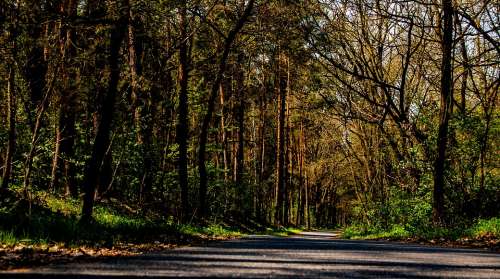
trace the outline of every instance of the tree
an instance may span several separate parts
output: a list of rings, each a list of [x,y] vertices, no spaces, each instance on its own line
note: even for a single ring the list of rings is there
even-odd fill
[[[188,43],[190,39],[187,28],[187,7],[185,3],[179,10],[179,18],[181,41],[179,49],[179,69],[178,73],[179,87],[179,94],[178,119],[176,140],[179,147],[178,168],[179,183],[181,190],[182,217],[180,218],[184,221],[188,220],[190,212],[188,197],[188,159],[187,155],[188,141],[188,84],[189,72]]]
[[[56,129],[55,148],[52,167],[51,181],[49,188],[55,190],[61,176],[64,178],[64,184],[65,194],[76,197],[78,191],[75,179],[74,158],[75,124],[75,120],[77,81],[77,70],[71,65],[75,63],[76,50],[74,46],[76,38],[76,34],[73,28],[65,26],[69,23],[61,21],[59,33],[62,34],[60,40],[60,56],[64,59],[62,69],[62,86],[59,98],[58,124]],[[77,5],[76,1],[66,1],[60,6],[61,13],[67,16],[68,18],[75,17],[77,13]]]
[[[243,13],[228,34],[224,41],[223,52],[218,61],[218,68],[215,80],[212,85],[209,97],[207,111],[203,119],[200,135],[198,155],[198,167],[200,183],[199,184],[199,213],[201,217],[204,217],[206,213],[206,197],[208,178],[205,163],[207,136],[208,130],[214,109],[220,84],[226,69],[227,61],[233,42],[240,31],[251,14],[255,0],[249,0],[245,7]]]
[[[451,64],[452,58],[453,36],[453,6],[451,0],[442,0],[442,7],[443,16],[442,41],[441,84],[440,112],[437,144],[437,148],[438,154],[435,162],[434,171],[433,215],[433,221],[438,224],[444,222],[444,194],[445,172],[446,151],[448,140],[448,128],[451,111],[452,101],[452,68]]]
[[[92,214],[96,189],[101,165],[106,155],[110,148],[110,130],[111,130],[115,104],[115,98],[120,75],[119,62],[120,49],[125,36],[128,15],[122,14],[116,23],[111,27],[110,36],[110,47],[108,60],[109,70],[109,78],[107,92],[99,112],[101,117],[92,148],[92,154],[86,164],[82,188],[84,192],[81,223],[89,223],[92,219]]]
[[[8,135],[7,148],[5,156],[5,161],[3,167],[1,188],[4,189],[8,188],[11,176],[13,155],[15,150],[16,140],[16,93],[15,74],[16,46],[16,22],[13,18],[11,25],[7,30],[8,34],[7,42],[11,47],[11,54],[5,59],[8,59],[7,67],[8,71],[7,82],[7,90],[6,95],[8,116],[7,117]]]

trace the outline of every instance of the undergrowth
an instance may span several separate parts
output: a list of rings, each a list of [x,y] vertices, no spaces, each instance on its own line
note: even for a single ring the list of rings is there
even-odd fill
[[[187,243],[197,239],[218,238],[227,238],[240,236],[241,232],[237,228],[216,224],[209,224],[205,226],[199,226],[173,223],[172,219],[145,217],[139,214],[125,214],[110,204],[97,204],[94,209],[94,221],[90,224],[82,225],[79,221],[81,206],[81,202],[77,200],[57,197],[41,192],[34,192],[30,203],[19,194],[13,190],[3,193],[0,203],[0,244],[10,246],[22,243],[27,244],[62,243],[69,246],[82,245],[101,246],[110,247],[119,242],[146,243],[158,241],[173,243]]]
[[[361,224],[350,225],[343,230],[343,237],[351,239],[396,239],[416,238],[429,240],[436,239],[459,240],[457,239],[466,238],[477,239],[486,237],[493,238],[500,238],[500,218],[498,217],[487,219],[479,219],[471,225],[463,227],[456,227],[448,228],[431,226],[421,227],[411,227],[398,224],[392,225],[389,229],[385,229]]]

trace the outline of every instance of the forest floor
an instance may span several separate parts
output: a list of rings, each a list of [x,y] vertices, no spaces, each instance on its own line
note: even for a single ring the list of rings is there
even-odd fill
[[[489,219],[481,219],[468,226],[443,228],[444,227],[434,227],[430,226],[423,228],[418,228],[408,229],[400,225],[393,225],[391,229],[383,229],[366,226],[352,225],[345,228],[342,233],[342,237],[346,239],[359,240],[376,240],[395,241],[409,243],[415,243],[423,245],[434,246],[462,248],[474,248],[485,249],[493,251],[500,251],[500,218],[491,218]]]
[[[423,237],[408,237],[404,238],[398,237],[377,237],[373,236],[361,237],[347,238],[345,239],[358,240],[368,240],[389,241],[412,244],[418,244],[422,245],[438,247],[461,248],[465,248],[482,249],[491,251],[500,252],[500,239],[495,236],[490,236],[488,235],[483,237],[473,238],[466,236],[456,239],[444,238],[446,237],[428,239]]]
[[[304,232],[288,237],[264,235],[250,235],[237,239],[209,243],[205,245],[198,245],[123,257],[103,257],[68,263],[60,263],[31,268],[18,269],[0,272],[0,278],[140,278],[318,278],[500,278],[500,254],[479,249],[466,249],[431,247],[415,244],[367,240],[349,240],[339,239],[337,235],[326,232]]]
[[[32,194],[29,202],[20,192],[3,190],[1,194],[0,205],[0,270],[46,265],[52,263],[70,262],[108,257],[122,257],[162,251],[183,246],[202,245],[215,240],[225,240],[237,238],[249,233],[266,233],[282,237],[299,231],[287,228],[275,229],[252,223],[242,223],[230,218],[216,224],[178,224],[155,215],[120,203],[115,200],[100,201],[95,207],[93,224],[83,226],[79,222],[79,215],[81,206],[80,201],[57,197],[41,192]]]

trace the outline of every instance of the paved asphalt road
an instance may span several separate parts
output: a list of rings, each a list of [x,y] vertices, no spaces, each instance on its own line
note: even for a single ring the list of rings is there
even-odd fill
[[[335,233],[306,232],[299,235],[287,238],[268,236],[253,236],[236,240],[213,243],[204,247],[186,247],[159,253],[123,258],[112,258],[86,263],[74,263],[48,266],[34,269],[0,273],[0,278],[118,278],[174,278],[178,277],[223,278],[231,277],[242,278],[500,278],[500,254],[481,250],[437,248],[414,245],[375,241],[356,241],[335,239]]]

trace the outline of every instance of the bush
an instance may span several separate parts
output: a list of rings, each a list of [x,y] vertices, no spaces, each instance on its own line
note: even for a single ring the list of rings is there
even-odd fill
[[[500,236],[500,217],[494,217],[496,218],[486,219],[479,219],[471,228],[467,230],[468,235],[474,238],[489,237],[495,237],[499,238]]]

